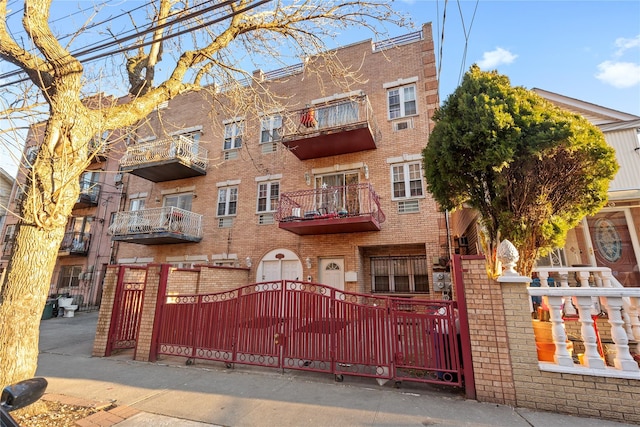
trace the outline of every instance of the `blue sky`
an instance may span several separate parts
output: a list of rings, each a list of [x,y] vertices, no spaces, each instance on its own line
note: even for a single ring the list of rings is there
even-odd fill
[[[512,85],[543,89],[612,109],[640,116],[640,0],[584,0],[564,1],[544,0],[532,1],[510,0],[451,0],[446,3],[446,18],[443,23],[445,0],[393,0],[393,7],[411,16],[417,28],[431,21],[436,45],[437,62],[440,66],[440,97],[443,102],[460,83],[461,76],[474,62],[486,70],[496,70],[510,78]],[[78,0],[62,1],[56,0],[53,4],[52,18],[61,15],[73,20],[80,18],[70,13],[87,4]],[[344,45],[370,38],[371,34],[361,29],[354,29],[340,35],[332,45]],[[5,145],[0,142],[0,166],[14,175],[16,168]],[[108,3],[111,10],[129,8],[143,2],[118,2]],[[405,28],[389,28],[390,37],[405,34],[410,31]],[[6,64],[0,64],[0,71],[8,71]],[[280,63],[264,70],[280,68]],[[55,24],[65,28],[63,20]]]
[[[442,48],[440,83],[441,102],[459,85],[461,66],[465,72],[474,62],[486,70],[496,70],[510,78],[512,85],[543,89],[612,109],[640,116],[640,0],[616,1],[516,1],[461,0],[448,2],[444,27],[444,41]],[[442,37],[444,0],[395,0],[396,7],[410,14],[417,25],[432,21],[435,41]],[[465,59],[465,27],[467,36]]]

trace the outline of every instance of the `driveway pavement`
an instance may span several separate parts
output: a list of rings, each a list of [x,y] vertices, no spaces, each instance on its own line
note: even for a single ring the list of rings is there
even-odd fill
[[[235,369],[227,369],[223,364],[198,362],[191,366],[185,366],[184,359],[167,358],[151,363],[134,361],[130,351],[107,358],[91,357],[97,317],[95,313],[77,313],[74,318],[53,318],[42,322],[38,374],[49,380],[48,393],[103,402],[111,402],[118,406],[121,418],[113,417],[111,423],[85,425],[116,425],[120,427],[161,426],[228,426],[232,427],[291,426],[430,426],[553,427],[557,426],[608,427],[631,425],[598,420],[483,403],[465,399],[461,391],[405,382],[398,389],[390,382],[380,387],[374,379],[345,376],[343,383],[335,382],[332,375],[236,365]]]

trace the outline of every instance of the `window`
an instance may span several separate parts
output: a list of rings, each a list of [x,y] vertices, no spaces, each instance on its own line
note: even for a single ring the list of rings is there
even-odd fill
[[[257,211],[259,213],[268,212],[272,212],[276,210],[278,205],[279,195],[279,182],[267,182],[258,184],[258,188]]]
[[[37,146],[33,146],[29,148],[28,148],[25,155],[25,159],[26,163],[24,167],[31,168],[36,159],[39,150]]]
[[[282,117],[278,114],[279,115],[266,116],[262,118],[261,123],[261,127],[260,142],[261,144],[273,142],[280,140],[282,133]]]
[[[394,119],[417,114],[417,107],[416,100],[415,85],[409,85],[388,90],[388,109],[389,119]]]
[[[180,136],[188,139],[193,142],[197,144],[199,142],[202,132],[201,130],[192,130],[194,131],[190,131],[173,135],[174,138],[180,137]]]
[[[134,211],[143,210],[145,206],[145,199],[143,198],[137,198],[135,199],[131,199],[130,202],[130,211]]]
[[[78,287],[80,275],[82,271],[82,266],[77,265],[75,266],[62,266],[58,280],[58,289],[70,287]]]
[[[329,175],[315,176],[315,184],[317,189],[322,189],[322,191],[316,193],[316,208],[322,213],[328,213],[337,212],[346,209],[349,214],[360,214],[359,194],[357,185],[359,181],[359,172],[347,172]]]
[[[237,205],[238,187],[228,187],[226,188],[220,188],[218,194],[218,200],[217,215],[218,217],[225,216],[229,216],[236,215],[237,211]]]
[[[421,197],[424,195],[423,190],[421,164],[420,162],[415,162],[413,163],[407,163],[392,166],[392,173],[393,199],[403,199]]]
[[[379,257],[371,258],[372,292],[378,292],[419,293],[428,293],[429,289],[428,272],[426,256],[409,256],[405,257]]]
[[[99,189],[97,185],[99,178],[99,171],[89,171],[83,173],[80,178],[80,194],[90,195],[95,196],[94,202],[97,201],[97,197]]]
[[[192,205],[193,193],[184,193],[182,194],[168,195],[164,197],[163,204],[164,207],[176,207],[187,211],[191,211]]]
[[[225,124],[224,141],[224,145],[223,149],[228,150],[237,149],[241,147],[242,143],[242,135],[244,126],[242,121],[236,121]]]

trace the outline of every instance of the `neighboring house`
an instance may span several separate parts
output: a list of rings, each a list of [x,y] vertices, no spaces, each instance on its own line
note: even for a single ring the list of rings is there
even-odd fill
[[[3,230],[6,218],[9,214],[8,212],[11,194],[15,179],[7,173],[4,169],[0,168],[0,231]],[[5,268],[0,265],[0,288],[3,281]],[[4,234],[0,234],[2,238],[2,242],[4,242]]]
[[[538,260],[538,266],[594,266],[611,268],[613,274],[622,285],[632,287],[640,287],[640,195],[640,117],[632,115],[539,89],[532,90],[561,108],[581,115],[600,128],[608,144],[616,149],[616,157],[620,167],[616,177],[610,182],[607,206],[593,216],[584,218],[579,226],[569,231],[565,247],[556,249],[548,257]],[[462,236],[463,246],[457,243],[458,239],[454,239],[454,245],[459,252],[471,254],[480,252],[475,229],[475,214],[468,209],[454,215],[452,222],[455,235]]]
[[[124,209],[114,217],[109,230],[117,245],[117,264],[169,263],[180,269],[202,264],[248,269],[253,282],[289,279],[319,282],[350,291],[408,296],[441,297],[447,287],[435,288],[432,273],[445,270],[447,253],[445,217],[426,190],[421,154],[432,126],[431,116],[438,105],[436,70],[431,25],[424,25],[421,31],[377,43],[365,41],[331,51],[334,58],[360,78],[345,91],[333,82],[322,56],[304,63],[265,73],[258,70],[239,92],[223,87],[217,92],[203,91],[181,95],[156,109],[136,131],[135,144],[130,144],[120,162],[125,184]],[[247,88],[267,87],[272,95],[242,111],[232,101]]]
[[[4,169],[0,168],[0,231],[4,227],[5,219],[8,215],[8,210],[10,199],[11,194],[15,179],[7,173]]]
[[[102,293],[102,282],[105,267],[111,263],[112,244],[107,234],[107,227],[112,213],[118,210],[123,186],[114,180],[118,166],[119,158],[123,150],[118,144],[123,144],[121,132],[114,132],[96,136],[90,143],[90,150],[97,151],[90,165],[80,178],[80,195],[67,222],[67,230],[59,249],[57,261],[50,286],[49,296],[68,293],[81,310],[93,309],[99,306]],[[32,163],[36,157],[44,129],[44,122],[30,127],[25,145],[22,164],[18,172],[12,198],[9,205],[13,211],[19,212],[24,193],[23,187]],[[5,269],[10,259],[16,234],[17,218],[12,216],[7,219],[3,234],[3,241],[0,266]],[[105,97],[103,102],[109,102],[113,98]]]

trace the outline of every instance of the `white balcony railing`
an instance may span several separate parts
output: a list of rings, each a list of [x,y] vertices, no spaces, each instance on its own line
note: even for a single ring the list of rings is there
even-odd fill
[[[612,274],[610,268],[598,267],[563,267],[561,268],[537,268],[535,271],[540,279],[540,287],[528,287],[529,295],[542,298],[542,306],[549,311],[550,322],[545,322],[550,328],[555,349],[552,362],[539,362],[540,370],[591,375],[640,379],[640,370],[637,359],[640,349],[640,319],[639,314],[640,288],[624,288]],[[579,326],[579,335],[578,340],[584,348],[584,353],[580,353],[578,364],[575,355],[571,354],[571,346],[566,329],[568,321],[575,321]],[[605,319],[609,327],[598,329],[598,319]],[[610,343],[603,344],[601,338],[604,334],[610,338]],[[555,286],[550,288],[551,278]]]
[[[124,168],[143,165],[147,163],[177,159],[189,164],[195,165],[206,170],[208,163],[208,150],[207,150],[191,139],[178,135],[170,138],[129,146],[126,152],[120,161],[120,166]]]
[[[198,214],[182,209],[174,207],[164,207],[162,208],[156,208],[116,213],[113,222],[109,228],[109,233],[113,236],[121,236],[158,233],[167,232],[178,233],[194,237],[201,238],[203,233],[202,226],[202,215]]]

